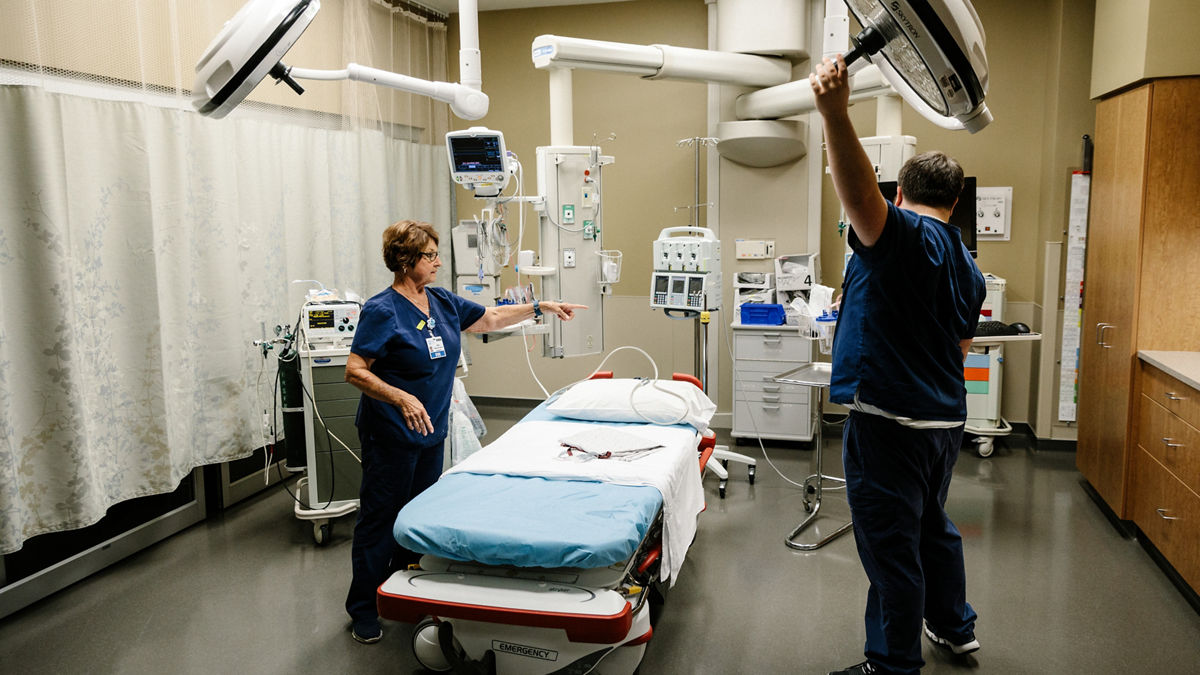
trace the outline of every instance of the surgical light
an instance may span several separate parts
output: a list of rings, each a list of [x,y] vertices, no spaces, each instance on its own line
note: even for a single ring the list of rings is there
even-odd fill
[[[848,65],[861,57],[866,57],[878,68],[902,97],[928,119],[946,128],[964,128],[974,133],[993,121],[985,103],[988,70],[984,47],[985,37],[982,25],[969,0],[845,0],[848,8],[863,27],[863,31],[852,39],[854,47],[844,56]]]
[[[268,73],[292,87],[299,95],[304,90],[288,75],[281,59],[306,29],[320,9],[320,0],[252,0],[241,7],[208,47],[196,66],[193,105],[201,114],[215,118],[223,118],[245,98]]]
[[[456,116],[469,120],[479,119],[488,112],[489,99],[481,90],[476,0],[460,0],[460,67],[462,83],[428,81],[353,63],[341,70],[312,70],[286,66],[281,60],[303,33],[320,9],[320,0],[248,0],[213,40],[196,65],[196,78],[193,89],[193,105],[202,115],[218,118],[226,116],[269,74],[278,82],[284,82],[298,94],[304,93],[296,79],[362,81],[425,96],[448,103]]]

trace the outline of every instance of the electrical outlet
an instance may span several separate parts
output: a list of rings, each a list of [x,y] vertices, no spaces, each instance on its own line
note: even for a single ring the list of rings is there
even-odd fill
[[[576,253],[574,248],[563,248],[563,268],[576,268]]]

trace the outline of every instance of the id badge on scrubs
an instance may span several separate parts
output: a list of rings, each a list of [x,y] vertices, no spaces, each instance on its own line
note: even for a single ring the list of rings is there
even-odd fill
[[[442,337],[438,336],[433,336],[426,339],[430,357],[432,359],[437,359],[445,357],[446,353]]]

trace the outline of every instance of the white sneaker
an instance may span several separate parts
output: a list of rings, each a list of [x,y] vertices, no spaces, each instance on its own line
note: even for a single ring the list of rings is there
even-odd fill
[[[972,653],[980,649],[981,645],[973,636],[969,641],[961,644],[955,644],[945,639],[938,636],[925,623],[924,628],[924,632],[928,639],[935,645],[956,655],[964,655]]]

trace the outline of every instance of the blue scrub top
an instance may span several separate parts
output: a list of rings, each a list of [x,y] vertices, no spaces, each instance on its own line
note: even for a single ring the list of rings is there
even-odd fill
[[[385,382],[418,398],[425,407],[434,427],[434,432],[425,437],[408,428],[399,407],[375,399],[365,394],[361,396],[356,421],[361,434],[370,433],[379,441],[425,447],[443,441],[447,435],[449,410],[455,369],[460,355],[461,332],[479,320],[486,311],[483,306],[458,296],[443,288],[426,286],[426,292],[434,325],[430,328],[427,316],[406,298],[390,287],[370,298],[363,306],[350,352],[372,360],[371,372]],[[446,356],[432,359],[426,340],[431,336],[442,337]]]
[[[841,307],[834,341],[830,401],[841,404],[852,404],[857,391],[860,401],[896,415],[922,420],[957,421],[966,419],[966,397],[960,341],[973,337],[986,291],[985,280],[962,241],[958,227],[888,204],[887,224],[875,246],[865,247],[851,229],[849,240],[854,253],[846,269]]]

